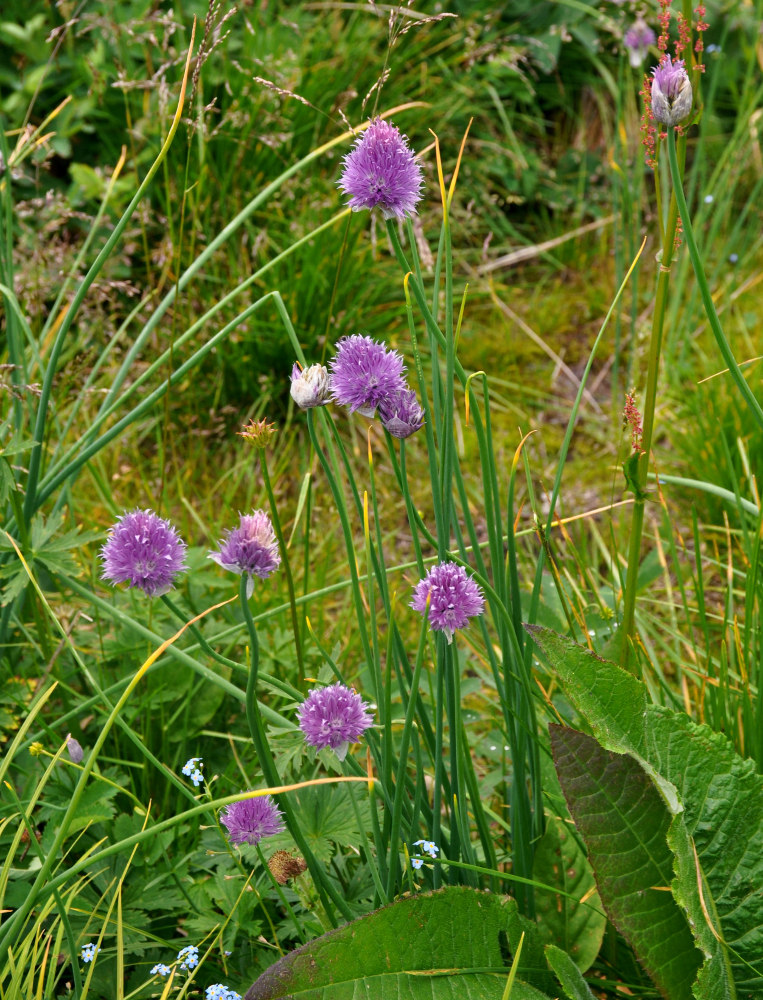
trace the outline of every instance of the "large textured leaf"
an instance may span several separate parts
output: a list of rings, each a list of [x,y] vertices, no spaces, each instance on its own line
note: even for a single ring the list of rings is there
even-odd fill
[[[567,895],[538,892],[536,898],[536,914],[539,933],[544,943],[558,946],[571,956],[581,971],[586,971],[594,961],[600,949],[606,924],[592,871],[585,854],[578,841],[564,820],[552,815],[547,818],[546,830],[537,847],[533,863],[533,876],[540,882],[560,887]]]
[[[739,758],[727,740],[707,727],[695,724],[685,715],[648,703],[644,686],[614,664],[599,659],[570,640],[534,626],[530,631],[547,655],[572,702],[590,724],[598,741],[610,751],[632,755],[654,781],[673,817],[667,840],[674,854],[673,894],[684,910],[706,960],[693,991],[698,1000],[749,1000],[763,996],[763,906],[760,887],[763,883],[763,781],[751,761]]]
[[[449,888],[405,898],[326,934],[291,953],[270,967],[248,991],[244,1000],[276,1000],[281,997],[302,1000],[410,1000],[501,1000],[510,966],[521,937],[526,932],[511,1000],[542,1000],[546,995],[534,987],[544,988],[553,983],[532,925],[520,917],[513,899],[462,887]]]
[[[689,1000],[702,956],[695,947],[687,919],[668,889],[673,876],[673,857],[666,840],[672,817],[652,782],[635,759],[606,751],[590,736],[556,725],[550,727],[552,750],[559,777],[572,816],[588,848],[602,900],[610,919],[625,937],[663,995],[674,1000]]]

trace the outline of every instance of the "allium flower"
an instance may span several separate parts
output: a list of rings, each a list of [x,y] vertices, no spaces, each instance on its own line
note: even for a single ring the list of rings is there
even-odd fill
[[[155,975],[166,976],[170,974],[171,968],[167,965],[163,963],[157,963],[150,971],[150,975]]]
[[[82,947],[81,954],[81,960],[85,963],[90,963],[94,958],[100,949],[93,943],[87,943]]]
[[[669,126],[674,126],[682,121],[691,113],[693,96],[691,84],[682,59],[672,62],[670,55],[665,54],[657,67],[652,68],[653,78],[651,92],[653,117],[658,121]]]
[[[197,787],[203,782],[204,778],[200,768],[203,764],[202,758],[190,758],[182,768],[183,774],[191,778],[193,784]]]
[[[103,565],[102,578],[112,583],[126,582],[132,587],[140,587],[149,597],[164,594],[174,586],[175,577],[186,568],[185,561],[186,546],[173,525],[150,510],[137,509],[121,516],[111,529],[100,554]]]
[[[648,53],[648,48],[656,43],[656,35],[640,15],[631,27],[625,34],[623,40],[628,52],[630,65],[635,68],[639,68],[643,63]]]
[[[66,740],[67,749],[70,759],[73,763],[78,764],[82,761],[84,754],[81,744],[68,733]]]
[[[292,370],[290,392],[292,398],[301,409],[307,409],[327,404],[330,399],[330,381],[328,372],[325,366],[318,364],[314,364],[302,369],[295,363]]]
[[[379,413],[383,425],[395,438],[407,438],[420,429],[424,423],[424,412],[418,402],[415,391],[404,388],[387,398],[383,399],[379,405]]]
[[[252,418],[250,418],[248,423],[237,434],[250,442],[256,447],[262,449],[267,447],[272,437],[276,432],[276,427],[274,423],[268,423],[267,418],[263,418],[257,421]]]
[[[278,850],[272,855],[268,861],[268,866],[272,875],[279,884],[283,885],[287,883],[289,879],[297,877],[307,869],[307,865],[303,858],[299,857],[295,857],[287,851],[283,850]]]
[[[429,599],[428,619],[432,630],[445,632],[448,642],[451,643],[455,630],[467,626],[469,618],[483,614],[484,599],[480,588],[461,566],[451,562],[445,562],[434,566],[423,580],[416,586],[410,607],[424,615],[427,610],[427,600]]]
[[[254,575],[263,580],[271,575],[279,565],[281,560],[275,533],[268,515],[265,511],[258,510],[250,515],[240,515],[240,524],[238,528],[226,530],[224,539],[220,544],[220,551],[209,552],[209,557],[225,569],[240,574],[248,574],[246,597],[250,598],[254,587]]]
[[[406,388],[403,377],[404,365],[402,357],[396,352],[366,336],[355,334],[338,341],[336,356],[330,361],[332,394],[335,401],[367,417],[373,417],[377,407],[385,400],[390,399]]]
[[[360,740],[365,730],[373,725],[373,716],[366,710],[370,708],[355,691],[337,683],[329,687],[313,690],[299,708],[297,714],[299,726],[303,733],[307,744],[317,749],[331,748],[340,760],[344,760],[349,744]]]
[[[401,219],[408,215],[416,214],[416,206],[421,196],[423,174],[406,139],[394,125],[378,118],[373,120],[357,141],[351,152],[345,156],[343,173],[338,183],[341,190],[350,197],[348,203],[354,211],[379,208],[385,219],[396,218]]]
[[[271,795],[265,795],[246,799],[229,805],[219,817],[228,830],[230,841],[236,845],[248,844],[255,845],[263,838],[279,834],[284,828],[281,813]]]
[[[198,946],[190,945],[181,949],[177,956],[177,961],[180,962],[180,969],[183,971],[190,971],[198,965]]]

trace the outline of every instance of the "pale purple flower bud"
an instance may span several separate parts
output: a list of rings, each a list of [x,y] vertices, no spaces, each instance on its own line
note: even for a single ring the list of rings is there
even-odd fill
[[[103,565],[102,578],[114,584],[122,582],[141,589],[149,596],[157,596],[168,592],[174,585],[175,577],[186,568],[185,561],[186,546],[173,525],[150,510],[136,510],[122,515],[111,529],[100,554]]]
[[[301,409],[307,409],[327,404],[330,398],[330,381],[328,371],[323,365],[313,364],[301,370],[297,364],[294,364],[291,375],[290,393],[292,398]]]
[[[427,604],[429,600],[428,619],[432,630],[445,632],[448,642],[451,643],[455,630],[465,627],[471,617],[482,615],[484,608],[484,600],[481,589],[460,565],[450,562],[445,562],[434,566],[423,580],[416,586],[411,607],[423,615],[427,613]]]
[[[284,827],[281,813],[272,796],[266,795],[245,799],[227,806],[220,816],[221,823],[227,828],[231,843],[238,845],[245,844],[256,845],[263,837],[273,836],[283,831]]]
[[[246,597],[251,597],[254,586],[254,576],[264,579],[270,576],[280,564],[281,559],[277,540],[268,514],[262,510],[256,510],[250,515],[240,515],[240,524],[238,528],[226,530],[224,539],[220,544],[219,551],[209,552],[209,557],[225,569],[235,573],[248,575]]]
[[[71,734],[67,734],[66,741],[67,749],[70,759],[73,763],[78,764],[83,760],[84,752],[81,745]]]
[[[400,218],[416,214],[416,206],[421,196],[423,174],[405,138],[394,125],[378,118],[373,120],[357,141],[351,152],[345,156],[343,173],[338,183],[341,190],[350,197],[348,204],[354,211],[379,208],[385,219]]]
[[[682,59],[671,62],[670,54],[666,54],[658,66],[652,69],[653,78],[651,91],[652,103],[652,110],[655,120],[669,126],[674,126],[681,122],[691,113],[693,96],[691,84]]]
[[[330,363],[332,396],[335,401],[367,417],[373,417],[378,406],[385,400],[390,399],[406,388],[403,377],[404,365],[400,355],[367,336],[357,334],[341,339],[337,346],[337,353]]]
[[[648,53],[649,47],[655,44],[656,37],[654,32],[640,15],[624,36],[624,43],[628,51],[630,65],[635,68],[639,68],[643,63]]]
[[[307,744],[317,749],[331,748],[340,760],[344,760],[349,744],[360,740],[365,730],[373,725],[373,717],[368,711],[369,707],[355,691],[341,684],[337,683],[328,687],[311,691],[299,708],[297,714],[299,726],[303,733]]]
[[[407,389],[402,389],[390,397],[383,399],[379,405],[379,413],[384,427],[394,436],[398,438],[407,438],[420,429],[424,423],[424,412],[418,402],[415,391]]]

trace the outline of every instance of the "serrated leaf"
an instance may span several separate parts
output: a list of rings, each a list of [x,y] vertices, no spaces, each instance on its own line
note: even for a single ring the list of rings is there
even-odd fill
[[[586,971],[594,961],[600,949],[606,924],[606,917],[602,909],[592,870],[584,852],[565,822],[554,816],[548,816],[544,835],[537,847],[533,863],[533,878],[546,884],[557,886],[567,894],[538,893],[536,899],[536,918],[541,939],[546,943],[558,945],[571,956],[582,971]],[[585,902],[575,902],[570,896]]]
[[[288,997],[297,1000],[412,1000],[502,1000],[509,968],[523,932],[527,933],[517,971],[521,978],[544,983],[550,980],[531,925],[520,917],[513,899],[462,887],[449,887],[435,892],[404,898],[318,938],[275,963],[251,986],[244,1000],[275,1000]],[[524,981],[515,980],[511,1000],[542,1000],[546,995]]]
[[[759,889],[763,881],[763,779],[755,770],[753,762],[739,757],[725,737],[677,712],[647,703],[645,686],[615,665],[592,656],[588,651],[563,637],[532,627],[531,633],[550,659],[566,691],[580,713],[588,720],[598,741],[612,751],[631,755],[653,780],[674,817],[667,840],[674,853],[675,878],[671,886],[675,899],[686,911],[695,937],[706,958],[694,991],[696,998],[749,998],[763,996],[763,908]]]
[[[550,727],[552,750],[558,773],[571,814],[586,843],[604,907],[664,996],[677,1000],[688,1000],[701,962],[687,920],[668,889],[673,876],[673,856],[666,842],[671,817],[658,792],[639,764],[629,756],[607,752],[590,736],[556,725]]]
[[[298,794],[298,809],[301,831],[313,853],[321,860],[328,864],[334,852],[334,845],[349,847],[356,845],[360,839],[364,839],[370,824],[368,798],[359,794],[356,799],[360,816],[367,819],[365,830],[359,831],[355,814],[349,796],[355,792],[342,785],[302,788]]]

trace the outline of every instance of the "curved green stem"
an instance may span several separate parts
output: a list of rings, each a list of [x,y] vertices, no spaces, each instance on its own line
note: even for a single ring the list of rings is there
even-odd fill
[[[670,170],[679,211],[683,224],[684,234],[706,314],[713,334],[724,361],[734,381],[748,406],[760,429],[763,429],[763,409],[744,378],[727,340],[722,330],[709,288],[691,224],[689,213],[684,194],[676,151],[675,130],[669,127],[667,141]]]

